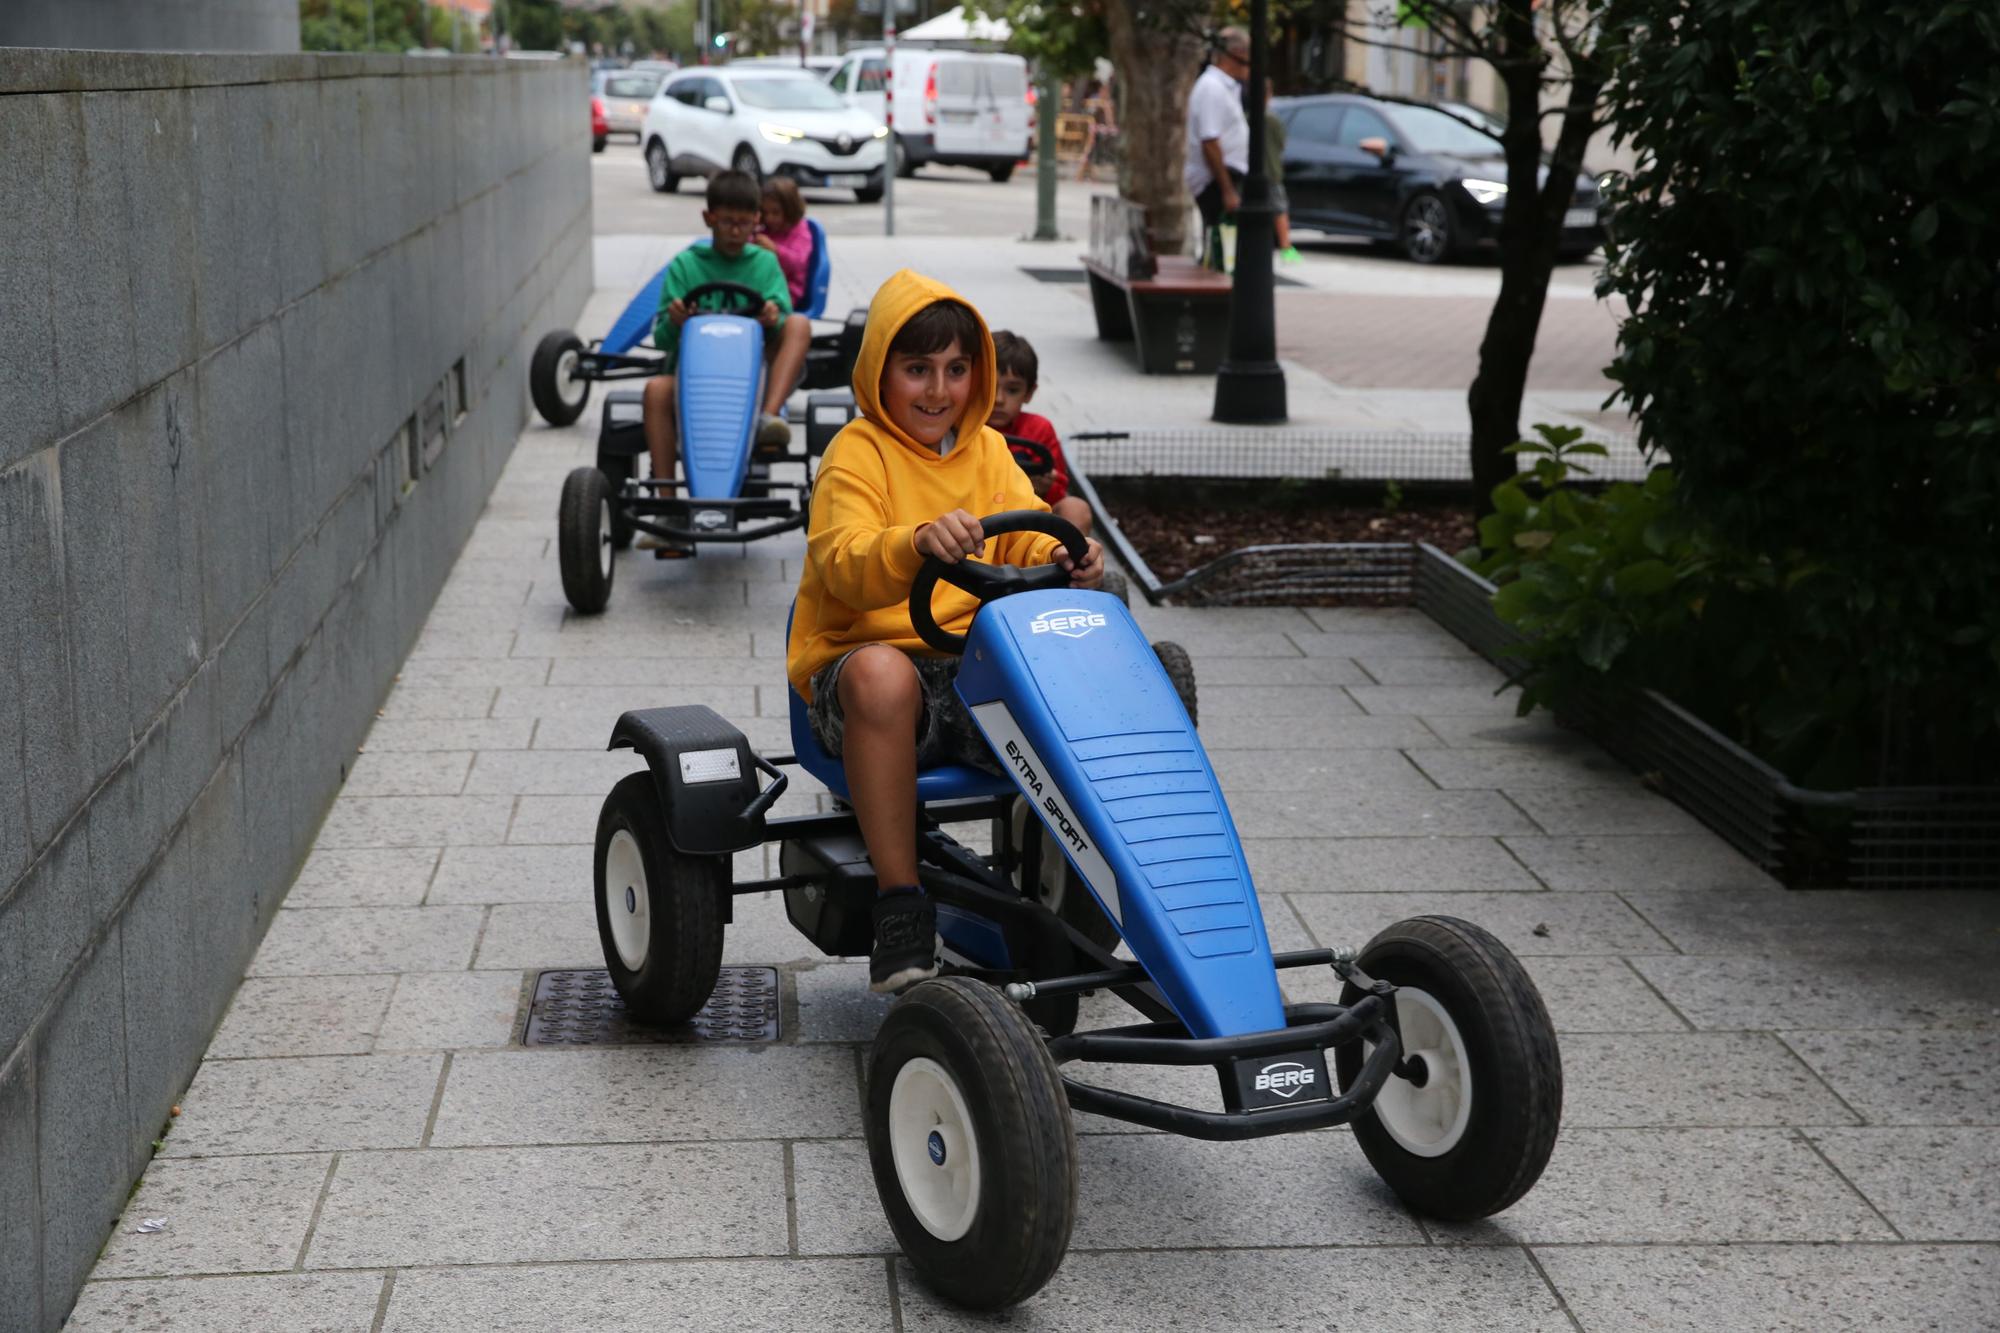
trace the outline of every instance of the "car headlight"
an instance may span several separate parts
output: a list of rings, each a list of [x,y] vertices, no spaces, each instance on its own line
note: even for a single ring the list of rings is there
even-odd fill
[[[763,137],[772,143],[787,144],[805,137],[803,131],[785,126],[768,123],[760,123],[759,130]]]
[[[1508,193],[1508,185],[1504,182],[1479,179],[1465,179],[1460,183],[1476,202],[1482,205],[1489,205],[1503,198]]]
[[[878,127],[873,133],[873,138],[879,140],[887,137],[889,133],[888,127],[884,125]]]

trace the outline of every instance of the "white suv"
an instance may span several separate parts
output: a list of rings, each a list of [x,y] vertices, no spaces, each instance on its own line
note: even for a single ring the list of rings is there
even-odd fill
[[[873,202],[883,195],[888,130],[879,118],[848,105],[823,82],[795,69],[709,67],[682,70],[669,77],[651,103],[640,135],[653,189],[674,192],[682,175],[709,176],[726,169],[741,170],[760,180],[769,175],[787,175],[803,186],[852,189],[861,203]]]

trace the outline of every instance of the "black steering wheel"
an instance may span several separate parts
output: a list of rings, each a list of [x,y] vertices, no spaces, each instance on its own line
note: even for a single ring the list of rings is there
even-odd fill
[[[964,557],[951,565],[929,555],[912,582],[909,598],[910,620],[919,637],[929,646],[947,655],[962,655],[966,636],[948,632],[937,624],[930,603],[939,579],[975,596],[981,605],[1014,593],[1066,587],[1070,573],[1054,563],[1032,568],[980,562]],[[1073,563],[1081,565],[1088,553],[1084,537],[1071,523],[1049,512],[1021,510],[999,513],[979,520],[987,540],[1012,532],[1038,532],[1061,540]]]
[[[1018,464],[1026,475],[1032,478],[1052,473],[1054,469],[1054,453],[1045,445],[1040,442],[1012,435],[1002,435]]]
[[[714,281],[700,284],[683,294],[680,298],[692,313],[740,313],[754,319],[769,298],[764,293],[744,284],[728,281]],[[725,298],[721,304],[706,311],[697,311],[697,301],[710,297]]]

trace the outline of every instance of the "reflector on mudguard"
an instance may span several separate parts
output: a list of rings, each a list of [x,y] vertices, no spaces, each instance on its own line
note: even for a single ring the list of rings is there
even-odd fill
[[[1124,605],[1109,594],[1058,590],[1016,595],[987,604],[974,619],[956,686],[978,725],[1056,841],[1098,898],[1190,1032],[1201,1038],[1282,1028],[1286,1020],[1251,879],[1221,790],[1171,682]]]

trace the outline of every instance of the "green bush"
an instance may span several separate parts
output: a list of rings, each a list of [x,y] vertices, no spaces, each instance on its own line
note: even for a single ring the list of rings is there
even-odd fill
[[[1609,125],[1639,158],[1618,196],[1617,233],[1601,288],[1629,305],[1611,374],[1639,416],[1641,444],[1672,462],[1671,506],[1691,547],[1665,563],[1678,572],[1670,590],[1652,591],[1658,570],[1626,576],[1632,633],[1644,637],[1658,597],[1697,607],[1706,658],[1689,664],[1694,690],[1714,698],[1725,680],[1771,694],[1730,692],[1726,709],[1794,779],[1822,784],[1994,780],[2000,766],[2000,277],[2000,6],[1989,0],[1629,0],[1607,17],[1625,36],[1624,60],[1607,91]],[[1715,633],[1717,569],[1772,580],[1728,636]],[[1616,630],[1605,622],[1578,660],[1615,663]],[[1628,529],[1603,533],[1629,555]]]

